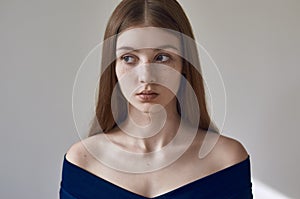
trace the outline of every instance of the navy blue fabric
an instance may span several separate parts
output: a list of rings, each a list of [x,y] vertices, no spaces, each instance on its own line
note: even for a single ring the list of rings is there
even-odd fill
[[[252,187],[250,171],[250,156],[246,160],[226,168],[210,175],[202,178],[159,196],[155,197],[155,199],[253,199],[252,191]],[[85,170],[71,163],[64,158],[61,184],[60,191],[60,199],[107,199],[145,199],[147,198],[124,189]]]

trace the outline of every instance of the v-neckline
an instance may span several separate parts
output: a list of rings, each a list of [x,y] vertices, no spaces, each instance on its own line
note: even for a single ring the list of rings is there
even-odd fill
[[[205,176],[198,179],[182,185],[182,186],[172,189],[169,191],[165,192],[153,197],[147,197],[129,190],[111,182],[97,175],[90,172],[91,171],[86,170],[75,164],[67,160],[65,155],[64,159],[65,163],[66,163],[72,167],[102,182],[108,184],[117,189],[127,194],[130,194],[136,197],[142,198],[145,199],[157,199],[165,197],[172,194],[196,185],[197,184],[201,183],[210,179],[225,172],[233,169],[234,168],[246,163],[250,158],[249,154],[246,159],[233,165],[232,165],[220,170],[213,173]]]

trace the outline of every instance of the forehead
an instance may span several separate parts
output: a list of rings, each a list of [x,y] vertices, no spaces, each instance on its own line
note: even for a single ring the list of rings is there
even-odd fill
[[[134,28],[126,30],[120,34],[118,36],[116,46],[117,52],[119,48],[120,49],[126,49],[127,47],[131,48],[135,50],[149,48],[155,49],[168,48],[168,50],[173,51],[178,54],[180,53],[180,34],[175,31],[170,30],[162,28],[152,27],[144,27],[142,28]]]

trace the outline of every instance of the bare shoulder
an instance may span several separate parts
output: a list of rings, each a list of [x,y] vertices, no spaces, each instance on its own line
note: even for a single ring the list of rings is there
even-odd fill
[[[67,152],[66,157],[67,160],[72,163],[83,168],[87,167],[87,164],[90,162],[91,156],[87,149],[85,140],[82,140],[72,145]]]
[[[86,138],[72,145],[68,150],[66,154],[66,159],[70,162],[82,168],[87,169],[87,170],[96,167],[94,166],[99,166],[100,163],[98,159],[96,154],[99,154],[103,150],[103,146],[107,143],[107,139],[105,135],[101,133]]]
[[[220,135],[216,144],[213,151],[214,156],[215,156],[220,164],[224,167],[230,166],[238,163],[241,162],[247,158],[249,154],[245,148],[242,144],[242,143],[237,140],[233,138],[222,135]]]

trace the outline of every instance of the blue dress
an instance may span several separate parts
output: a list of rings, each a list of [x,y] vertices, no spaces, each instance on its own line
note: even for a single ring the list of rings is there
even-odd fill
[[[182,186],[176,189],[153,198],[155,199],[253,199],[252,191],[252,187],[250,171],[250,158],[249,156],[243,161],[197,180]],[[142,196],[127,190],[97,176],[73,164],[64,158],[61,184],[60,191],[60,199],[136,199],[146,199],[147,197]]]

